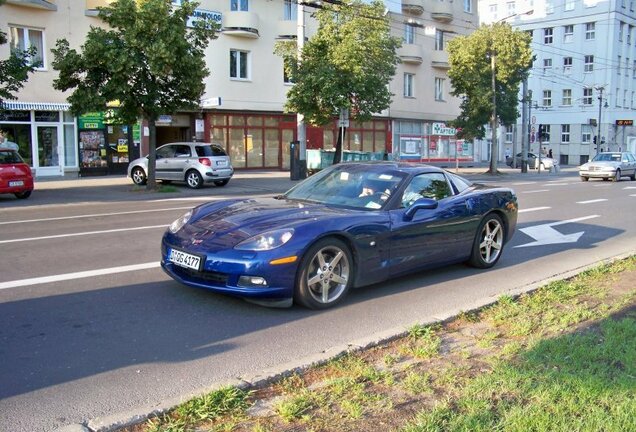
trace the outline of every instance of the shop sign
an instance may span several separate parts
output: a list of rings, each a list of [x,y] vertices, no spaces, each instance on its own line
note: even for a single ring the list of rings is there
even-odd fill
[[[456,135],[457,131],[456,129],[451,127],[447,127],[445,123],[433,123],[432,126],[432,135],[445,136],[452,136]]]
[[[35,111],[35,121],[38,122],[59,122],[59,111]]]
[[[140,142],[141,140],[141,127],[139,123],[137,123],[133,125],[133,132],[132,130],[133,140],[135,142]]]
[[[104,112],[91,112],[83,114],[78,117],[78,129],[104,129]]]
[[[201,9],[196,9],[189,18],[188,16],[187,27],[192,28],[194,27],[194,23],[202,19],[211,20],[219,24],[223,23],[222,22],[222,14],[219,12]]]
[[[170,115],[159,115],[158,119],[157,117],[156,123],[161,123],[163,124],[172,122],[172,116]]]
[[[616,120],[616,125],[619,126],[633,126],[633,120]]]
[[[0,111],[0,121],[8,121],[27,122],[31,121],[30,111]]]

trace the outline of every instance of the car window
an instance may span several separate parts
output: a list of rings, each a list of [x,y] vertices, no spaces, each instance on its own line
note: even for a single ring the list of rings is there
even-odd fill
[[[221,146],[212,144],[214,145],[196,146],[195,148],[197,155],[202,157],[205,156],[227,156],[227,154]]]
[[[174,145],[175,151],[174,157],[190,157],[191,155],[191,151],[189,146],[187,145],[176,145],[175,147]]]
[[[12,150],[4,150],[0,151],[0,164],[7,164],[22,163],[23,161],[17,152]]]
[[[448,176],[455,191],[455,193],[460,193],[473,185],[472,184],[469,180],[465,179],[464,178],[451,173],[447,173],[447,177]]]
[[[408,207],[414,203],[417,199],[424,198],[429,198],[437,200],[440,200],[452,195],[452,192],[450,186],[443,173],[427,173],[415,176],[407,187],[402,197],[402,207]]]
[[[636,161],[636,157],[634,157],[634,155],[630,153],[627,154],[627,155],[630,162],[632,162]]]
[[[175,151],[175,150],[174,146],[164,146],[158,149],[157,150],[156,155],[156,159],[167,158],[169,158],[174,157]]]

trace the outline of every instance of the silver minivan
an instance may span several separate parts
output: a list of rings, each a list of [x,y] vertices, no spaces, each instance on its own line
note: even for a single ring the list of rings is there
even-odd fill
[[[219,144],[213,143],[189,142],[178,142],[164,145],[156,149],[156,168],[155,173],[156,179],[166,182],[175,181],[183,181],[191,188],[199,188],[205,183],[213,183],[218,186],[225,186],[233,175],[234,171],[229,157],[225,151]],[[128,170],[128,175],[136,185],[146,185],[148,172],[148,156],[136,159],[129,163]]]

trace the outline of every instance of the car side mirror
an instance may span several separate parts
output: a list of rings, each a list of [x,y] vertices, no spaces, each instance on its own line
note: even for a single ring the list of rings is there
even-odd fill
[[[403,218],[406,222],[412,220],[416,213],[420,210],[432,210],[438,208],[438,201],[430,198],[420,198],[414,202],[411,206],[407,208],[406,212],[404,214]]]

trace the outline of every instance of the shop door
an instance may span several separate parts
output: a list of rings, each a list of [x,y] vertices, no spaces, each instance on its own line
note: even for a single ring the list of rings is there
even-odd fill
[[[36,176],[40,177],[51,176],[58,176],[63,175],[62,161],[64,160],[63,149],[60,145],[61,141],[59,134],[59,130],[57,126],[38,126],[36,128],[37,159],[33,158],[37,161],[36,170]]]

